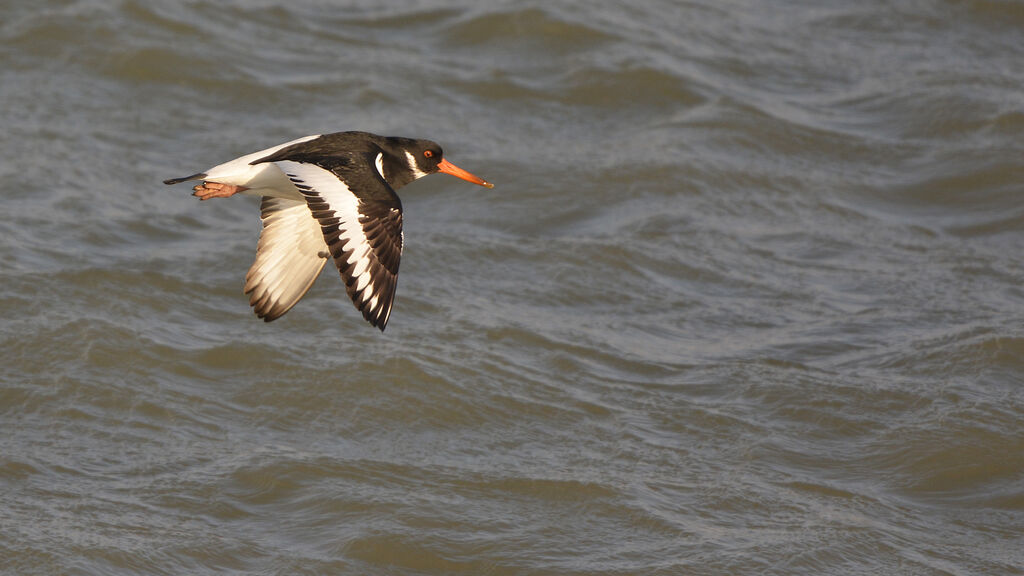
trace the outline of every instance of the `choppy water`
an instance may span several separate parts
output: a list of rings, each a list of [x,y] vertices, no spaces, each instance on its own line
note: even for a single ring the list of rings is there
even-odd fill
[[[444,2],[184,2],[67,0],[3,3],[0,9],[0,131],[3,217],[0,221],[0,572],[12,574],[1020,574],[1024,564],[1024,9],[1018,1],[934,1]],[[363,322],[331,270],[285,318],[266,325],[253,316],[241,291],[259,230],[256,204],[243,198],[201,203],[160,181],[306,134],[349,129],[436,139],[453,162],[498,184],[490,191],[438,175],[403,190],[407,243],[395,309],[384,335]]]

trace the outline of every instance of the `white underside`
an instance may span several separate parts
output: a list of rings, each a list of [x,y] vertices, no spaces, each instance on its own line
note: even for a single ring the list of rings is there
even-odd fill
[[[267,156],[285,147],[317,138],[321,135],[310,135],[250,154],[235,159],[216,166],[206,171],[205,181],[242,186],[247,188],[242,194],[258,196],[268,196],[303,201],[303,197],[287,177],[275,163],[264,163],[252,165],[251,162]]]

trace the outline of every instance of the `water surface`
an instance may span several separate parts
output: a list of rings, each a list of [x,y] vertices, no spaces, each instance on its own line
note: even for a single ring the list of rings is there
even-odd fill
[[[0,24],[3,209],[0,225],[0,426],[0,559],[11,574],[1018,574],[1024,564],[1024,217],[1021,131],[1024,125],[1024,13],[1016,3],[992,1],[832,2],[542,2],[184,2],[70,0],[3,4]],[[295,309],[269,325],[252,316],[241,288],[260,231],[257,204],[243,197],[202,203],[159,182],[303,135],[350,129],[437,139],[453,162],[497,184],[491,191],[438,175],[403,189],[406,247],[395,307],[384,335],[363,322],[331,269]]]

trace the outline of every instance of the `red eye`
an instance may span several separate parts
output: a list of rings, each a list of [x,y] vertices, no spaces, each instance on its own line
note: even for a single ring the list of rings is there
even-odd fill
[[[430,150],[426,150],[425,152],[424,150],[424,155],[426,158],[430,158],[433,157],[433,152]]]

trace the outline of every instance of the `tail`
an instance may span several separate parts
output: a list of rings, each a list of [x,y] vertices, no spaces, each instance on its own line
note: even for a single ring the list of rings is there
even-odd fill
[[[206,178],[207,174],[202,172],[185,177],[168,179],[163,181],[164,184],[169,185],[177,184],[183,182],[193,180],[201,180]]]

